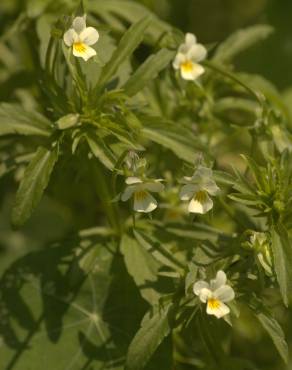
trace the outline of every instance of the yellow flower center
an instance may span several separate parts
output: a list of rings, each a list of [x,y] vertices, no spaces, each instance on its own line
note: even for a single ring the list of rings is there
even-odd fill
[[[210,309],[214,310],[219,308],[221,304],[220,301],[214,298],[210,298],[209,300],[208,298],[208,305]]]
[[[204,204],[207,198],[207,194],[206,191],[200,191],[196,193],[194,197],[195,200],[202,204],[203,202]]]
[[[86,51],[86,47],[83,43],[79,42],[77,42],[73,44],[73,48],[78,52],[80,53],[84,53]]]
[[[135,192],[134,197],[135,201],[143,201],[147,196],[148,195],[146,191],[143,190]]]
[[[192,61],[186,61],[181,64],[181,69],[185,72],[192,72],[194,67],[194,65]]]

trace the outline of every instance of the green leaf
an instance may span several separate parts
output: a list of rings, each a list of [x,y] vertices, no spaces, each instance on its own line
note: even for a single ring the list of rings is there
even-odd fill
[[[213,173],[214,180],[220,184],[233,186],[236,182],[236,179],[230,174],[226,172],[222,171],[214,170]]]
[[[157,275],[160,264],[153,258],[151,254],[146,251],[137,241],[126,234],[124,234],[121,241],[120,248],[121,252],[123,255],[126,266],[129,273],[133,278],[136,284],[139,288],[143,297],[150,302],[152,302],[158,298],[158,294],[153,291],[147,284],[157,281]]]
[[[139,309],[127,318],[119,323],[114,320],[116,316],[108,314],[114,306],[124,298],[121,287],[116,285],[112,278],[112,272],[116,277],[116,281],[130,284],[122,270],[112,264],[114,257],[109,244],[105,242],[91,246],[78,245],[78,241],[63,241],[60,245],[42,249],[17,259],[1,277],[1,309],[5,314],[5,324],[2,315],[1,332],[2,343],[1,348],[1,368],[6,369],[10,368],[14,370],[32,369],[32,360],[34,369],[42,367],[44,359],[42,349],[46,347],[46,361],[47,369],[53,369],[56,365],[56,349],[58,354],[58,365],[60,369],[83,369],[89,358],[94,358],[94,370],[107,369],[122,370],[122,366],[111,366],[112,362],[121,363],[121,356],[125,356],[128,343],[128,335],[118,333],[136,329],[136,325],[130,330],[131,322],[136,322],[141,314]],[[132,300],[123,304],[119,311],[125,317],[131,308],[133,303],[137,308],[137,302]],[[90,258],[92,267],[87,275],[80,267],[80,262]],[[28,345],[24,351],[22,344],[25,340]],[[103,320],[104,312],[107,312],[107,320]],[[127,294],[132,287],[127,286]],[[21,275],[22,284],[18,284]],[[7,287],[10,278],[10,288]]]
[[[53,169],[58,157],[58,149],[56,145],[55,149],[48,149],[40,146],[25,171],[24,176],[17,191],[15,204],[12,213],[12,223],[16,226],[20,226],[24,224],[30,216],[41,199],[44,191],[48,184]]]
[[[27,135],[49,136],[52,132],[52,127],[50,121],[46,117],[39,113],[31,111],[29,112],[25,110],[21,107],[19,105],[6,103],[0,103],[0,136],[12,134]]]
[[[244,194],[232,193],[234,194],[229,194],[228,197],[229,198],[237,202],[247,205],[252,205],[250,206],[262,204],[264,203],[259,199],[260,198],[256,195]]]
[[[256,314],[256,316],[260,322],[263,327],[269,335],[278,351],[285,363],[288,363],[288,347],[286,342],[284,333],[281,327],[277,321],[270,315],[267,313],[261,312]]]
[[[286,229],[282,225],[278,225],[277,227],[272,228],[271,232],[272,240],[272,248],[274,260],[275,269],[283,300],[285,305],[288,306],[292,289],[292,250],[291,246]]]
[[[73,127],[78,125],[79,121],[79,114],[69,114],[60,118],[56,123],[57,127],[61,130],[65,130]]]
[[[97,88],[102,88],[115,73],[125,60],[132,55],[132,54],[137,47],[142,41],[144,36],[145,31],[151,22],[152,16],[147,16],[136,23],[129,28],[122,38],[117,48],[108,63],[104,67],[102,71],[101,77],[98,83]]]
[[[231,122],[229,124],[249,127],[253,126],[256,119],[256,114],[258,107],[257,103],[248,99],[229,97],[223,97],[225,98],[218,99],[214,106],[213,110],[214,114],[224,121]]]
[[[140,370],[144,368],[147,363],[164,339],[170,333],[171,329],[170,316],[172,306],[172,302],[164,308],[160,310],[160,309],[151,316],[147,314],[142,321],[142,325],[139,331],[138,331],[130,345],[126,361],[126,370]]]
[[[178,126],[171,121],[164,122],[159,118],[154,117],[150,118],[146,117],[142,119],[145,126],[142,130],[143,136],[148,139],[156,143],[161,145],[170,150],[174,152],[177,157],[191,164],[193,164],[195,160],[197,152],[205,150],[202,145],[201,145],[191,131],[183,127]]]
[[[102,139],[101,139],[96,135],[92,133],[87,133],[85,137],[87,141],[91,151],[95,157],[99,159],[102,164],[106,167],[111,170],[113,170],[115,162],[115,159],[113,154],[111,150],[107,147]]]
[[[165,22],[160,19],[146,7],[136,2],[125,0],[95,0],[94,2],[90,2],[88,6],[91,11],[96,13],[107,22],[118,32],[125,32],[125,23],[129,23],[132,24],[146,15],[150,14],[153,18],[151,25],[147,30],[146,38],[153,44],[157,42],[161,37],[163,35],[171,31],[171,26]]]
[[[170,252],[163,246],[161,242],[153,237],[147,236],[143,233],[135,230],[133,232],[135,237],[140,245],[154,257],[156,261],[171,268],[175,270],[183,270],[185,266],[183,262],[179,260]]]
[[[228,62],[238,54],[257,43],[265,39],[270,36],[273,31],[272,27],[268,25],[256,25],[245,29],[241,29],[233,34],[225,41],[219,46],[214,56],[214,60],[219,62]]]
[[[140,66],[126,83],[123,87],[127,95],[132,96],[136,94],[146,86],[148,82],[156,78],[159,72],[165,68],[173,58],[175,53],[172,51],[166,49],[162,49],[154,55],[152,55]]]
[[[267,191],[268,187],[268,181],[267,183],[266,173],[264,173],[263,169],[250,157],[246,155],[241,155],[241,156],[247,163],[250,169],[251,170],[258,188],[264,191]]]
[[[242,193],[246,193],[252,195],[254,194],[254,190],[253,187],[252,187],[244,176],[238,169],[233,166],[233,170],[237,178],[237,179],[233,187],[234,187],[234,189]]]

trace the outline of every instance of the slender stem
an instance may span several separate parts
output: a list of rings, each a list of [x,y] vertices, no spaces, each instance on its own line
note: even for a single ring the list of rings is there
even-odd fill
[[[128,150],[125,150],[119,158],[113,170],[112,181],[111,180],[112,189],[114,196],[115,196],[117,192],[116,190],[116,186],[118,171],[123,163],[125,158],[128,153]]]
[[[236,215],[234,213],[232,208],[226,203],[222,197],[220,197],[218,198],[221,205],[230,218],[234,220],[238,225],[244,229],[246,229],[246,225],[243,223],[242,222],[240,218],[236,217]]]
[[[49,41],[46,53],[45,64],[45,68],[48,74],[51,75],[51,67],[50,69],[52,50],[53,50],[54,40],[52,36],[51,36],[49,40]]]
[[[251,94],[258,102],[262,108],[264,113],[266,109],[265,104],[266,99],[263,94],[259,92],[256,92],[245,83],[242,81],[236,76],[229,72],[228,72],[217,65],[209,61],[204,61],[202,64],[211,69],[212,69],[218,73],[223,75],[227,77],[235,82],[241,86]]]
[[[36,321],[35,325],[27,335],[27,336],[22,344],[21,348],[16,352],[9,363],[6,368],[6,370],[10,370],[14,369],[15,365],[18,361],[19,359],[22,355],[25,350],[27,350],[28,346],[29,343],[39,328],[41,324],[44,319],[44,314],[41,314],[37,321]]]
[[[105,175],[101,169],[100,163],[95,163],[94,168],[95,184],[97,188],[97,193],[110,224],[119,235],[121,234],[121,226],[119,213],[117,205],[112,201],[112,196],[110,192],[110,188],[106,180]]]

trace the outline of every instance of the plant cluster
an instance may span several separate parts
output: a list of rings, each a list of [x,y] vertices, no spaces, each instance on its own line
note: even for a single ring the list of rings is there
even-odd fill
[[[7,77],[5,93],[0,102],[0,174],[2,182],[12,189],[18,186],[10,218],[15,229],[23,230],[34,213],[39,214],[44,198],[70,213],[69,227],[60,237],[12,261],[2,275],[0,288],[0,326],[3,369],[38,369],[42,367],[66,369],[171,369],[260,369],[261,354],[237,350],[251,340],[253,329],[260,337],[265,330],[282,360],[264,369],[276,369],[288,362],[288,347],[281,324],[285,325],[292,289],[292,251],[290,239],[292,223],[292,168],[291,113],[276,88],[261,76],[236,71],[232,62],[239,54],[271,34],[272,30],[268,25],[257,25],[237,32],[220,44],[203,46],[192,33],[184,34],[161,20],[137,3],[125,0],[94,0],[75,8],[62,1],[46,1],[37,7],[32,3],[0,37],[0,64]],[[17,75],[23,73],[17,65],[17,60],[25,60],[28,66],[26,85],[18,86]],[[60,6],[66,15],[60,17]]]

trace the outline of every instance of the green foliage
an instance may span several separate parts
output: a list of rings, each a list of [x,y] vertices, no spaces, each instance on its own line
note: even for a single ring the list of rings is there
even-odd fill
[[[167,67],[167,66],[173,58],[175,54],[171,51],[166,49],[162,49],[154,55],[150,56],[135,72],[127,82],[124,87],[125,91],[128,96],[132,96],[141,90],[146,86],[148,82],[156,78],[159,72]]]
[[[12,214],[12,223],[16,226],[20,226],[24,224],[31,215],[33,211],[39,202],[48,183],[52,172],[58,157],[58,146],[50,150],[43,147],[39,147],[30,163],[27,167],[17,193],[15,203]]]
[[[145,31],[151,22],[151,17],[145,17],[140,21],[136,23],[131,27],[127,31],[122,38],[117,48],[113,54],[109,62],[105,66],[102,71],[101,79],[98,82],[99,89],[114,75],[117,70],[126,59],[131,56],[134,51],[137,47],[142,41]]]
[[[292,252],[289,241],[288,237],[287,232],[281,224],[279,226],[271,230],[272,242],[272,246],[276,272],[278,281],[283,299],[284,303],[288,306],[290,300],[291,290],[291,286],[292,278],[291,280],[292,266]]]
[[[0,344],[1,370],[38,369],[44,367],[81,370],[221,369],[286,370],[289,367],[289,347],[291,347],[292,233],[292,154],[291,154],[291,118],[288,93],[284,95],[262,76],[239,72],[230,64],[240,54],[267,37],[273,32],[269,25],[251,26],[237,31],[215,47],[210,47],[207,61],[188,61],[177,70],[174,62],[184,35],[140,4],[127,0],[72,2],[66,0],[26,1],[22,9],[17,3],[4,1],[0,40]],[[83,41],[68,47],[63,38],[76,16],[82,16],[85,11],[87,26],[98,29],[99,39],[93,46]],[[74,56],[83,42],[96,55],[87,60]],[[190,62],[203,73],[192,81],[186,79],[182,68],[190,68]],[[218,319],[218,304],[224,315]],[[10,193],[16,193],[14,204]]]
[[[159,346],[166,336],[170,333],[171,327],[171,317],[172,302],[165,307],[158,308],[156,312],[152,315],[148,313],[144,318],[140,330],[138,331],[130,345],[127,357],[126,364],[126,369],[131,370],[136,370],[143,369],[155,351]]]
[[[256,25],[246,29],[237,31],[218,47],[214,59],[219,62],[229,62],[238,54],[252,46],[268,37],[273,32],[273,28],[268,25]]]
[[[0,107],[0,115],[1,123],[0,136],[12,134],[24,135],[49,136],[52,131],[52,126],[49,120],[44,116],[37,112],[29,112],[14,104],[2,103]]]

